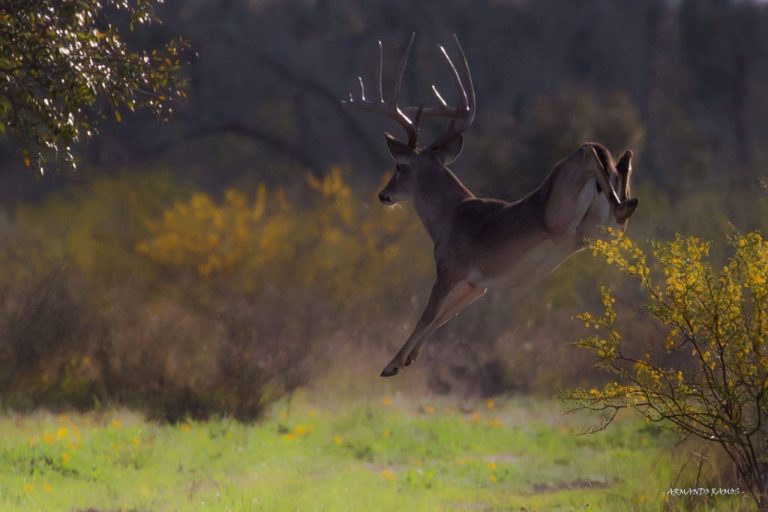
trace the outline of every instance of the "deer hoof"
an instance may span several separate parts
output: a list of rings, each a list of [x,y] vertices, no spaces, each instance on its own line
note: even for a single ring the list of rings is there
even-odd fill
[[[400,367],[397,363],[393,362],[389,363],[381,373],[380,376],[383,377],[388,377],[396,375],[399,371]]]
[[[628,219],[632,215],[636,209],[638,205],[638,201],[637,197],[632,199],[629,199],[622,202],[618,205],[615,211],[615,215],[617,222],[622,223]]]

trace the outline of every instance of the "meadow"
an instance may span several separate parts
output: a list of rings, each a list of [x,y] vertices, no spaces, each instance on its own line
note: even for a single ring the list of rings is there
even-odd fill
[[[652,0],[628,2],[404,0],[164,2],[152,0],[5,1],[0,14],[0,511],[91,512],[503,510],[530,511],[748,511],[757,508],[748,494],[680,498],[668,489],[749,487],[768,509],[768,378],[768,242],[761,233],[768,233],[768,2],[755,0]],[[492,290],[436,334],[416,365],[394,379],[378,379],[380,370],[412,331],[434,280],[434,247],[412,204],[384,208],[376,196],[397,169],[381,136],[398,127],[339,105],[360,74],[373,91],[378,38],[382,47],[379,77],[403,106],[459,104],[437,44],[452,44],[453,33],[466,52],[479,107],[461,157],[450,169],[479,196],[516,200],[531,192],[559,162],[587,141],[599,141],[617,156],[633,150],[632,195],[641,201],[623,241],[576,254],[534,288]],[[568,392],[585,404],[654,407],[675,421],[694,418],[696,439],[680,440],[667,427],[626,411],[606,431],[581,435],[602,418],[586,411],[565,415]],[[420,135],[425,148],[453,123],[426,114]],[[404,81],[397,82],[395,64],[413,31],[418,33]],[[431,84],[449,96],[429,99]]]
[[[82,414],[7,414],[0,419],[0,509],[4,511],[153,511],[214,511],[505,510],[528,511],[569,510],[688,510],[695,503],[668,496],[666,491],[675,481],[679,487],[696,472],[701,478],[703,466],[691,460],[691,448],[637,416],[622,416],[605,432],[580,435],[600,418],[580,413],[566,415],[561,403],[525,398],[468,401],[410,400],[400,393],[325,405],[300,392],[290,399],[276,403],[261,421],[249,424],[226,419],[165,424],[152,422],[135,413],[117,410]],[[751,510],[751,501],[744,494],[697,502],[701,510]]]

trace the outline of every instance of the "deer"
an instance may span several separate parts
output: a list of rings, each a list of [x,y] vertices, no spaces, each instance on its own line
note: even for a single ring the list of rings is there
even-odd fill
[[[444,46],[437,46],[447,64],[459,97],[457,105],[451,108],[433,84],[434,106],[400,106],[398,100],[404,73],[415,38],[414,33],[401,57],[391,98],[384,100],[382,80],[383,46],[379,40],[379,57],[376,77],[377,99],[367,99],[363,78],[357,77],[361,93],[341,102],[349,109],[376,113],[393,120],[404,129],[408,142],[402,142],[389,133],[384,133],[389,155],[395,163],[394,173],[378,195],[379,202],[389,206],[411,199],[415,210],[434,245],[435,279],[427,303],[410,336],[381,373],[382,377],[394,376],[415,361],[426,342],[435,331],[485,294],[489,288],[506,287],[524,289],[553,271],[570,256],[584,249],[590,240],[604,235],[606,226],[623,232],[638,203],[638,198],[630,198],[630,186],[632,150],[626,150],[617,162],[605,146],[594,142],[586,142],[558,163],[536,189],[514,202],[475,196],[448,167],[458,158],[463,148],[464,134],[476,116],[476,96],[466,55],[455,33],[454,39],[461,58],[462,74],[458,70]],[[426,118],[449,119],[447,131],[426,146],[419,145],[419,123]]]

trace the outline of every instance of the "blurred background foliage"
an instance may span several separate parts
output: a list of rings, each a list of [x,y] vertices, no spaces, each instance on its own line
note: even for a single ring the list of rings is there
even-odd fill
[[[129,404],[167,419],[223,413],[256,418],[268,403],[304,383],[360,368],[372,379],[406,337],[426,299],[433,273],[430,244],[410,205],[392,209],[381,206],[374,197],[391,170],[381,132],[395,128],[376,118],[346,112],[339,103],[359,75],[374,76],[377,38],[384,40],[386,81],[410,31],[417,31],[417,45],[403,85],[403,96],[411,105],[426,100],[431,82],[450,92],[450,76],[435,47],[456,32],[467,52],[479,100],[479,111],[455,171],[475,193],[515,200],[539,184],[555,163],[589,139],[603,142],[616,154],[629,147],[635,152],[633,189],[641,204],[629,227],[633,239],[671,239],[678,232],[713,240],[712,256],[723,258],[727,233],[765,228],[768,203],[759,185],[768,161],[768,6],[761,2],[710,0],[624,2],[545,0],[457,1],[353,0],[216,1],[178,0],[157,7],[161,23],[124,36],[138,50],[181,36],[198,55],[187,65],[188,96],[169,123],[159,124],[148,113],[125,116],[120,124],[102,126],[99,138],[77,148],[79,171],[40,175],[24,168],[14,140],[0,140],[0,228],[2,235],[0,290],[0,401],[10,407]],[[599,306],[598,282],[610,284],[619,303],[636,304],[640,291],[587,253],[577,254],[531,291],[493,291],[439,331],[418,363],[400,381],[442,392],[490,395],[502,392],[550,394],[561,387],[599,382],[589,355],[571,345],[583,334],[572,315]],[[640,340],[658,334],[639,312],[622,316],[626,332]],[[425,140],[443,127],[425,126]]]

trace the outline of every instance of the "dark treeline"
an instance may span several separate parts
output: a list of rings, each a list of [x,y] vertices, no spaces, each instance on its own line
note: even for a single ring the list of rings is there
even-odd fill
[[[158,125],[150,115],[127,116],[80,150],[80,171],[38,176],[23,168],[18,147],[7,141],[0,146],[0,192],[4,207],[0,231],[5,234],[0,379],[7,404],[92,403],[104,400],[135,403],[154,398],[166,417],[214,411],[257,415],[266,401],[309,379],[306,356],[340,338],[393,350],[404,340],[403,323],[415,320],[431,275],[427,238],[406,210],[385,217],[373,194],[390,167],[381,133],[398,128],[368,114],[345,111],[340,102],[362,74],[372,92],[379,38],[385,45],[385,93],[410,32],[417,32],[417,45],[406,75],[402,98],[411,105],[432,102],[428,88],[435,82],[450,102],[455,99],[449,73],[434,44],[444,44],[452,52],[451,35],[455,31],[467,53],[478,97],[479,111],[455,171],[477,194],[516,199],[540,182],[553,164],[590,139],[602,142],[616,154],[629,147],[635,151],[635,187],[641,205],[630,224],[632,236],[670,238],[676,231],[718,240],[731,231],[764,227],[768,202],[759,181],[768,174],[768,5],[756,2],[715,0],[471,1],[340,0],[220,1],[174,0],[158,10],[163,23],[142,36],[164,41],[173,35],[185,38],[197,54],[189,62],[190,93],[168,124]],[[494,291],[436,336],[422,361],[434,390],[446,390],[463,381],[471,391],[550,391],[592,377],[589,360],[566,344],[575,339],[573,315],[597,303],[596,282],[613,278],[585,253],[569,261],[536,290],[540,300],[521,300]],[[636,335],[658,335],[638,315]],[[619,299],[634,301],[633,289],[621,289]],[[437,122],[426,127],[424,139],[442,128]],[[154,39],[133,41],[137,46],[156,44]],[[229,253],[215,248],[226,239]],[[266,205],[256,197],[266,189]],[[193,237],[211,231],[203,242]]]
[[[618,2],[608,0],[579,2],[553,1],[448,2],[364,1],[199,2],[172,0],[159,12],[165,23],[154,30],[159,41],[176,34],[188,39],[197,54],[188,67],[191,83],[190,96],[169,125],[158,125],[148,115],[131,118],[82,150],[81,159],[94,174],[124,167],[166,167],[194,176],[215,191],[245,176],[277,182],[293,180],[301,167],[323,176],[333,164],[346,163],[353,175],[373,182],[388,165],[381,143],[382,129],[396,129],[364,114],[345,113],[337,101],[356,85],[355,76],[364,75],[372,89],[378,38],[385,43],[385,78],[389,78],[411,30],[417,32],[417,48],[406,79],[404,98],[413,104],[429,101],[429,85],[435,81],[447,95],[453,93],[448,72],[434,45],[449,44],[451,32],[457,32],[468,54],[479,98],[479,113],[458,171],[479,188],[518,195],[540,180],[544,172],[583,139],[598,138],[616,152],[630,144],[638,155],[638,180],[650,180],[674,191],[714,184],[720,189],[752,183],[764,165],[768,138],[768,7],[759,3],[717,0]],[[3,182],[22,181],[16,147],[4,147]],[[45,190],[38,181],[23,187],[4,185],[5,202]]]

